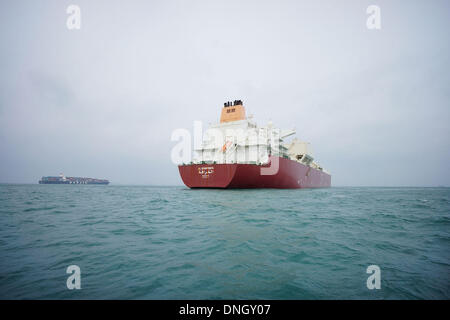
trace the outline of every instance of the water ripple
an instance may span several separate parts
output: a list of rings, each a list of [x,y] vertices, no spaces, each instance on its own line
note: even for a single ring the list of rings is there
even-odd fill
[[[183,187],[0,185],[0,298],[13,299],[257,299],[450,299],[450,188],[337,188],[310,190],[190,190]],[[378,264],[382,271],[382,289],[374,291],[366,289],[366,267],[372,264]],[[80,266],[82,273],[82,290],[66,290],[66,267],[72,264]]]

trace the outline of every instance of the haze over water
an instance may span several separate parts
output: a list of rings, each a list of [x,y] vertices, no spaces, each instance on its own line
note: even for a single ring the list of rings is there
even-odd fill
[[[112,299],[339,299],[449,299],[450,250],[450,188],[385,188],[339,187],[311,190],[192,190],[181,187],[40,185],[0,185],[0,298],[5,299]],[[366,285],[367,278],[366,267],[375,264],[381,268],[381,290],[369,290]],[[70,264],[81,267],[81,290],[68,290],[66,269]]]

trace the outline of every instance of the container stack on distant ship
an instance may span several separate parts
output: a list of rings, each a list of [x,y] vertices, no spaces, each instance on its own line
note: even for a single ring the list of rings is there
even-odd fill
[[[109,181],[104,179],[100,179],[83,177],[66,177],[62,174],[58,175],[60,176],[52,176],[42,177],[40,181],[39,179],[39,184],[86,184],[105,185],[109,184]]]
[[[195,150],[196,158],[190,163],[179,165],[179,172],[184,183],[191,188],[314,188],[331,186],[331,175],[314,160],[310,144],[294,138],[290,143],[286,143],[282,140],[295,134],[295,130],[282,130],[273,127],[271,123],[264,127],[258,127],[256,123],[247,118],[244,106],[240,99],[233,102],[226,102],[223,107],[219,123],[211,126],[205,134],[201,146]]]

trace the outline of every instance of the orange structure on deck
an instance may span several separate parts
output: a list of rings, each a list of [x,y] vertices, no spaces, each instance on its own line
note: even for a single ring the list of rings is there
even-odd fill
[[[243,105],[241,100],[236,100],[232,103],[230,102],[224,103],[224,107],[223,107],[221,112],[220,123],[227,122],[242,120],[246,119],[245,109]]]

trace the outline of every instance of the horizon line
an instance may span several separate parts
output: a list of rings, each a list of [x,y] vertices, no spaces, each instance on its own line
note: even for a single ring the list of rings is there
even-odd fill
[[[333,185],[327,188],[340,187],[354,187],[377,188],[449,188],[450,185],[390,185],[384,185],[386,186],[380,185]],[[131,184],[133,183],[127,184],[123,184],[119,183],[115,184],[110,183],[107,185],[100,185],[104,187],[109,186],[140,186],[145,187],[143,186],[152,187],[185,187],[185,184]],[[0,182],[0,185],[40,185],[42,184],[27,182],[29,183],[15,182]],[[80,186],[92,186],[95,184],[89,185],[91,184],[80,184]],[[311,189],[309,188],[299,188],[302,189]],[[254,188],[257,189],[265,189],[263,188]],[[323,187],[319,189],[324,189]],[[68,184],[72,186],[74,185]]]

